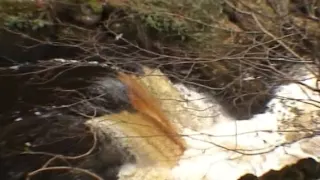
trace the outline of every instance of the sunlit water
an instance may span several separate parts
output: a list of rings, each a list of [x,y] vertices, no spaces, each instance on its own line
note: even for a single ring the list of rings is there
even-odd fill
[[[311,133],[300,133],[299,127],[306,128],[318,128],[315,122],[317,119],[318,106],[319,95],[310,90],[304,86],[293,84],[289,84],[278,87],[275,91],[275,97],[267,105],[268,109],[264,113],[255,115],[252,119],[238,121],[233,119],[224,112],[222,107],[209,95],[197,92],[196,89],[179,84],[174,85],[185,101],[181,102],[179,106],[183,107],[184,111],[181,115],[184,119],[176,124],[182,136],[186,143],[186,149],[183,154],[178,158],[177,163],[173,166],[160,165],[156,163],[145,163],[140,159],[137,164],[133,163],[124,164],[119,173],[119,179],[128,180],[217,180],[235,180],[247,173],[252,173],[259,176],[265,173],[271,169],[277,170],[302,158],[309,157],[316,158],[320,156],[320,137],[314,137],[311,139],[300,139]],[[146,151],[141,144],[148,144],[147,140],[141,138],[133,143],[131,141],[131,147],[136,155]],[[316,80],[311,73],[297,76],[302,78],[300,82],[317,89]],[[131,133],[122,131],[123,136]],[[165,146],[160,148],[172,148],[164,145]],[[139,130],[134,133],[139,135]],[[282,132],[285,130],[289,130],[289,132]],[[109,129],[114,132],[117,130]],[[152,150],[156,151],[157,147]],[[132,132],[132,128],[128,130]]]
[[[312,157],[317,158],[320,154],[320,137],[315,137],[310,140],[302,140],[294,143],[290,143],[287,137],[290,133],[281,133],[277,131],[290,128],[291,127],[281,128],[284,126],[290,124],[290,120],[302,115],[309,116],[316,114],[318,108],[314,105],[318,105],[319,95],[303,86],[291,83],[293,84],[284,85],[276,89],[275,94],[276,98],[272,99],[268,104],[268,108],[265,113],[256,115],[252,118],[248,120],[236,121],[222,113],[216,116],[212,126],[195,131],[186,128],[183,133],[189,135],[185,137],[188,147],[178,165],[173,169],[174,179],[185,180],[206,179],[211,180],[236,179],[247,173],[252,173],[259,176],[265,173],[271,169],[280,169],[286,165],[294,163],[299,159],[307,157]],[[198,93],[181,85],[177,85],[178,89],[191,101],[194,99],[204,99],[204,95]],[[310,74],[306,74],[302,78],[301,82],[311,87],[316,88],[316,79]],[[216,104],[205,103],[209,101],[200,100],[197,104],[203,108],[219,106]],[[311,126],[316,129],[316,123]],[[289,143],[289,145],[283,146],[284,143]],[[318,119],[314,115],[312,119]],[[215,102],[212,99],[208,102]]]

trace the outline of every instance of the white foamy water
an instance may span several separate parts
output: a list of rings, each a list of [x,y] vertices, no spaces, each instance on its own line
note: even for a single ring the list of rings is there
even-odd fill
[[[115,138],[120,144],[128,147],[137,158],[137,162],[123,165],[118,175],[120,180],[236,180],[247,172],[259,176],[272,169],[277,170],[302,158],[309,157],[317,158],[320,154],[320,138],[316,137],[309,139],[300,139],[307,135],[310,135],[310,131],[303,131],[298,128],[318,128],[318,107],[314,106],[320,96],[304,86],[293,84],[284,85],[276,89],[275,94],[278,98],[273,99],[267,104],[268,108],[264,113],[255,115],[252,119],[238,121],[230,117],[217,102],[213,97],[203,93],[199,93],[196,89],[179,84],[173,85],[162,77],[155,76],[149,80],[150,89],[159,91],[156,97],[169,100],[163,102],[162,107],[176,127],[186,144],[186,149],[181,156],[174,154],[180,150],[173,146],[177,145],[169,138],[154,140],[147,138],[138,138],[134,136],[155,135],[160,129],[146,116],[142,117],[132,114],[118,114],[124,119],[120,122],[117,115],[108,116],[96,119],[100,128],[122,136],[122,138]],[[300,81],[311,87],[316,88],[316,80],[309,72],[298,76],[304,79]],[[167,155],[173,155],[172,161],[158,163],[156,159],[162,156],[167,159]],[[137,122],[148,126],[136,127]],[[178,91],[173,91],[172,86]],[[298,98],[299,101],[293,100]],[[307,71],[299,69],[303,72]],[[162,89],[156,85],[163,87]],[[181,94],[181,98],[177,97]]]
[[[198,131],[194,131],[186,128],[183,133],[187,143],[188,147],[178,164],[172,171],[174,180],[235,180],[247,173],[252,173],[259,176],[265,173],[271,169],[280,169],[286,165],[294,163],[299,159],[307,157],[312,157],[317,158],[320,154],[320,140],[318,136],[314,138],[291,143],[287,140],[287,134],[277,132],[285,126],[292,126],[294,119],[299,118],[302,114],[307,116],[318,111],[318,107],[313,105],[318,105],[319,95],[304,86],[293,83],[276,88],[275,94],[278,98],[272,99],[268,104],[268,109],[265,113],[256,115],[252,118],[248,120],[236,121],[222,113],[211,119],[214,122],[212,126],[208,126]],[[189,102],[195,102],[200,108],[215,107],[214,111],[221,109],[215,101],[193,90],[182,85],[175,85]],[[316,79],[310,74],[305,74],[301,82],[310,87],[316,88]],[[199,116],[206,116],[207,112],[203,111],[198,113]],[[209,116],[213,112],[208,112]],[[318,118],[313,116],[313,120]],[[300,124],[300,121],[294,123]],[[282,144],[289,143],[285,146]]]

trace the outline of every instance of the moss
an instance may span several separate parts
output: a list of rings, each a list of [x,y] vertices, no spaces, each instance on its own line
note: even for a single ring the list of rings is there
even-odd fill
[[[100,4],[102,3],[100,3],[96,0],[88,0],[88,3],[95,13],[102,13],[103,9],[103,6]]]
[[[214,42],[226,40],[228,31],[219,28],[221,22],[227,25],[226,17],[222,12],[221,0],[204,0],[200,2],[198,1],[186,0],[182,1],[176,0],[134,0],[126,2],[128,3],[121,6],[126,9],[127,12],[132,12],[142,23],[147,29],[158,37],[160,37],[169,41],[177,40],[181,43],[188,42],[187,46],[194,48],[199,47],[199,49],[206,47],[211,48]]]
[[[5,0],[0,2],[0,26],[4,26],[10,28],[10,29],[21,30],[37,30],[51,24],[48,20],[44,18],[45,11],[43,9],[39,9],[33,1],[13,1]]]
[[[98,14],[102,13],[103,9],[103,4],[98,0],[68,0],[71,2],[77,4],[85,4],[89,5],[89,6],[94,12]]]

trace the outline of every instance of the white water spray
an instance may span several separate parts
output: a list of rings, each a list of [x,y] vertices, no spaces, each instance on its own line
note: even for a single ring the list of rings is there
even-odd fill
[[[302,158],[309,157],[317,158],[320,154],[320,138],[316,137],[309,139],[290,143],[287,137],[294,134],[299,134],[299,128],[295,131],[287,133],[282,133],[278,130],[283,130],[293,124],[293,120],[298,118],[302,115],[309,116],[308,122],[296,122],[309,124],[317,118],[314,114],[318,112],[320,99],[318,94],[306,87],[317,88],[316,83],[316,78],[311,74],[305,74],[300,82],[307,86],[295,84],[294,83],[278,87],[275,93],[276,98],[272,99],[268,104],[268,108],[265,113],[256,115],[252,118],[248,120],[236,121],[222,113],[211,120],[215,123],[210,127],[195,131],[186,128],[183,133],[188,145],[188,148],[177,166],[173,170],[174,180],[196,180],[200,179],[213,180],[235,180],[247,173],[251,173],[260,176],[271,169],[280,169],[286,165],[293,163]],[[208,107],[219,107],[219,104],[211,104],[199,99],[204,99],[204,95],[200,94],[180,84],[176,86],[189,102],[196,101],[202,101],[195,103],[204,109]],[[313,123],[311,127],[318,128],[317,123]],[[202,111],[202,116],[206,116],[206,112]],[[215,102],[212,98],[209,102]],[[286,142],[289,145],[283,146]],[[183,90],[187,88],[189,92]],[[209,117],[212,112],[208,113]],[[300,111],[298,113],[293,110]],[[317,149],[312,151],[309,149]]]
[[[152,135],[158,132],[159,127],[150,124],[153,119],[140,118],[136,115],[130,113],[119,125],[117,115],[98,118],[100,128],[118,134],[122,134],[122,138],[117,137],[120,144],[124,144],[132,149],[132,153],[139,157],[137,164],[126,164],[119,170],[119,180],[236,180],[247,172],[259,176],[272,169],[277,170],[302,158],[309,157],[318,158],[320,150],[320,138],[316,137],[308,140],[298,140],[309,133],[302,133],[297,127],[304,126],[311,126],[317,128],[316,123],[318,108],[309,103],[316,104],[319,96],[305,86],[290,84],[279,87],[274,94],[283,98],[273,98],[268,104],[268,108],[264,113],[255,115],[252,119],[237,121],[226,114],[223,109],[213,98],[194,89],[180,84],[172,84],[159,73],[155,76],[142,78],[141,82],[148,82],[148,88],[161,102],[162,108],[176,127],[186,144],[186,149],[181,156],[174,153],[180,151],[169,144],[175,145],[169,136],[163,139],[153,140],[149,138],[133,138],[137,136]],[[311,87],[316,88],[316,79],[310,74],[305,74],[303,78],[312,77],[300,81]],[[175,160],[165,163],[156,161],[164,152],[166,156],[172,154]],[[137,127],[133,124],[125,123],[125,121],[146,124],[151,130]],[[278,132],[289,129],[294,131],[288,132]],[[300,102],[295,101],[298,97]],[[299,113],[295,112],[298,108]]]

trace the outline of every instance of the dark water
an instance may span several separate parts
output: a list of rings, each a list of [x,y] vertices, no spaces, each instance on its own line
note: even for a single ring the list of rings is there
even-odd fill
[[[92,117],[115,112],[125,109],[130,109],[130,104],[127,97],[126,88],[120,81],[115,78],[115,74],[110,68],[84,63],[63,63],[55,61],[41,61],[43,62],[32,63],[18,67],[7,68],[1,67],[0,72],[0,161],[0,179],[9,180],[16,180],[25,179],[27,173],[35,170],[39,168],[52,157],[52,155],[36,154],[20,154],[25,151],[42,152],[65,155],[66,156],[76,156],[87,152],[92,146],[94,141],[93,135],[89,129],[84,124],[89,118],[88,116]],[[106,135],[100,133],[95,150],[89,155],[83,158],[72,160],[56,160],[51,164],[57,166],[62,166],[79,167],[89,170],[106,179],[115,179],[119,166],[127,160],[129,154],[126,150],[117,148],[113,146],[110,138]],[[52,179],[91,179],[93,178],[82,173],[71,173],[67,171],[48,171],[32,177],[32,179],[44,179],[48,180]]]

